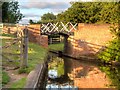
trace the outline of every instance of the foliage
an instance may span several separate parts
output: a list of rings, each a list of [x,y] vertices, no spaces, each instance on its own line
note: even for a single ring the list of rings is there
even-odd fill
[[[59,76],[64,75],[64,62],[60,62],[57,69],[58,75]]]
[[[7,73],[3,71],[2,74],[2,84],[3,86],[9,82],[10,80],[10,78]]]
[[[120,88],[120,68],[119,67],[115,67],[105,66],[101,66],[100,69],[104,72],[105,72],[108,77],[109,77],[112,82],[110,86],[109,84],[109,87],[114,87],[118,89],[119,90]]]
[[[28,72],[27,68],[20,68],[18,71],[19,74],[25,73],[29,73]]]
[[[108,48],[107,48],[102,52],[97,56],[101,59],[101,60],[106,62],[115,61],[120,61],[120,40],[116,39],[114,39],[114,40],[110,42]]]
[[[57,21],[69,22],[76,23],[100,23],[98,22],[105,23],[112,23],[117,21],[118,23],[118,18],[119,14],[118,16],[119,8],[118,10],[119,6],[119,3],[115,2],[88,2],[84,3],[80,2],[71,2],[71,7],[66,10],[66,11],[61,13],[57,15]]]
[[[116,39],[120,40],[120,29],[119,25],[112,24],[115,25],[110,27],[111,29],[110,30]],[[119,24],[119,23],[118,22],[118,24]]]
[[[58,57],[54,57],[54,59],[52,56],[52,60],[49,64],[48,62],[48,69],[50,70],[54,69],[52,70],[57,70],[58,77],[62,76],[63,74],[64,76],[64,63],[63,59],[62,59]]]
[[[99,58],[103,61],[108,62],[115,61],[119,61],[120,63],[120,30],[119,25],[113,24],[114,25],[110,27],[111,29],[110,30],[113,35],[114,35],[114,39],[111,41],[109,43],[108,47],[103,51],[98,54],[98,58]],[[117,24],[117,21],[116,22]]]
[[[19,6],[17,1],[12,1],[8,2],[4,2],[2,6],[2,19],[3,23],[17,23],[23,18],[23,14],[20,13],[20,11]]]
[[[0,1],[0,10],[1,8],[3,3],[4,2]]]
[[[56,20],[56,16],[52,13],[47,13],[42,16],[41,17],[41,21],[39,22],[45,22],[43,23],[50,22],[54,22],[52,21]]]
[[[35,22],[34,21],[30,19],[29,22],[30,24],[34,24]]]

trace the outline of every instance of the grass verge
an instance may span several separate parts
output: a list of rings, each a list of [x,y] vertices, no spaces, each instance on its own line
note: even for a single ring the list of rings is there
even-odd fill
[[[60,43],[58,44],[50,44],[48,48],[49,48],[49,50],[62,51],[63,51],[64,47],[64,43]]]
[[[20,73],[24,72],[22,73],[28,73],[35,68],[37,64],[42,63],[44,62],[45,58],[47,55],[47,49],[43,48],[43,47],[36,44],[30,42],[29,44],[28,53],[28,68],[24,69],[20,69],[19,72]]]
[[[21,88],[23,88],[26,82],[26,78],[23,78],[18,81],[14,83],[11,84],[13,85],[11,85],[9,90],[21,90]]]
[[[10,78],[7,73],[3,71],[2,74],[2,86],[4,86],[6,84],[10,81]]]
[[[45,58],[47,54],[47,52],[48,50],[44,48],[43,47],[36,44],[30,42],[29,44],[28,51],[28,68],[23,69],[19,69],[18,71],[19,75],[21,73],[27,73],[27,74],[35,68],[37,64],[44,62]],[[26,80],[24,77],[23,79],[16,81],[18,82],[11,83],[10,89],[11,88],[17,88],[13,90],[18,90],[18,88],[23,88],[26,82]],[[11,53],[18,54],[19,52],[20,51],[16,51],[14,47],[16,46],[15,45],[17,46],[17,44],[14,45],[14,46],[13,46],[7,49],[12,49],[10,50],[3,49],[3,52]],[[15,62],[8,62],[8,61],[3,58],[2,62],[5,62],[2,64],[6,64],[2,66],[10,66],[11,67],[16,66],[16,63]],[[14,55],[12,58],[12,59],[16,60],[16,62],[17,62],[17,66],[21,65],[20,64],[19,60],[17,60],[16,59]],[[4,79],[2,80],[6,85],[7,83],[8,79],[4,77]],[[5,56],[9,58],[11,58],[9,54],[5,54],[7,55],[4,54]],[[7,41],[3,40],[1,41],[5,43]]]

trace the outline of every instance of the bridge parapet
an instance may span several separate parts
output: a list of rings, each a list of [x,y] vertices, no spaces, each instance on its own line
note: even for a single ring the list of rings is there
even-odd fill
[[[41,30],[40,28],[41,32],[42,35],[47,35],[56,34],[63,33],[69,35],[72,33],[70,32],[74,32],[73,31],[78,29],[76,29],[77,23],[73,25],[71,22],[66,23],[66,24],[62,22],[58,22],[56,23],[51,23],[41,24]]]

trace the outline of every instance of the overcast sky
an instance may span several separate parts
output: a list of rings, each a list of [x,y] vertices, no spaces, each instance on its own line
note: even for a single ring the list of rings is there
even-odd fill
[[[46,13],[51,12],[56,15],[61,12],[64,11],[71,6],[69,2],[72,1],[78,1],[76,0],[50,0],[52,1],[48,0],[18,0],[20,7],[21,12],[25,17],[19,22],[23,24],[29,23],[27,22],[31,19],[35,21],[39,21],[41,16]],[[86,1],[90,1],[92,0],[88,0]]]

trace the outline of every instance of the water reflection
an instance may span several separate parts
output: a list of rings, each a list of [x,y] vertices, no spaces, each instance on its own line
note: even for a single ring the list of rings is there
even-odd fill
[[[56,89],[67,90],[65,89],[73,90],[73,87],[74,89],[75,90],[77,90],[77,87],[74,87],[74,86],[72,79],[71,81],[67,74],[68,73],[65,69],[64,59],[56,56],[54,54],[50,54],[50,60],[48,64],[48,74],[47,87],[46,85],[47,90],[54,90],[52,89],[58,90]]]
[[[59,78],[63,75],[64,75],[64,60],[62,58],[56,57],[50,58],[53,60],[50,60],[49,64],[48,62],[48,77],[52,79]]]
[[[116,90],[120,90],[120,67],[106,66],[101,65],[100,68],[103,72],[105,72],[110,79],[111,81],[111,85],[110,83],[109,87],[114,87],[118,89]]]
[[[63,57],[61,58],[51,54],[50,56],[50,60],[48,64],[48,76],[47,85],[47,89],[54,88],[72,88],[76,89],[81,88],[111,88],[118,87],[120,90],[120,68],[116,67],[113,68],[113,67],[106,66],[95,63],[72,59]]]
[[[101,71],[98,64],[96,63],[89,62],[78,60],[71,59],[65,58],[65,62],[66,70],[68,71],[68,75],[71,80],[73,80],[74,84],[74,86],[76,86],[80,88],[106,88],[108,86],[109,82],[108,78],[107,78],[105,73]],[[66,66],[68,65],[69,67]]]

